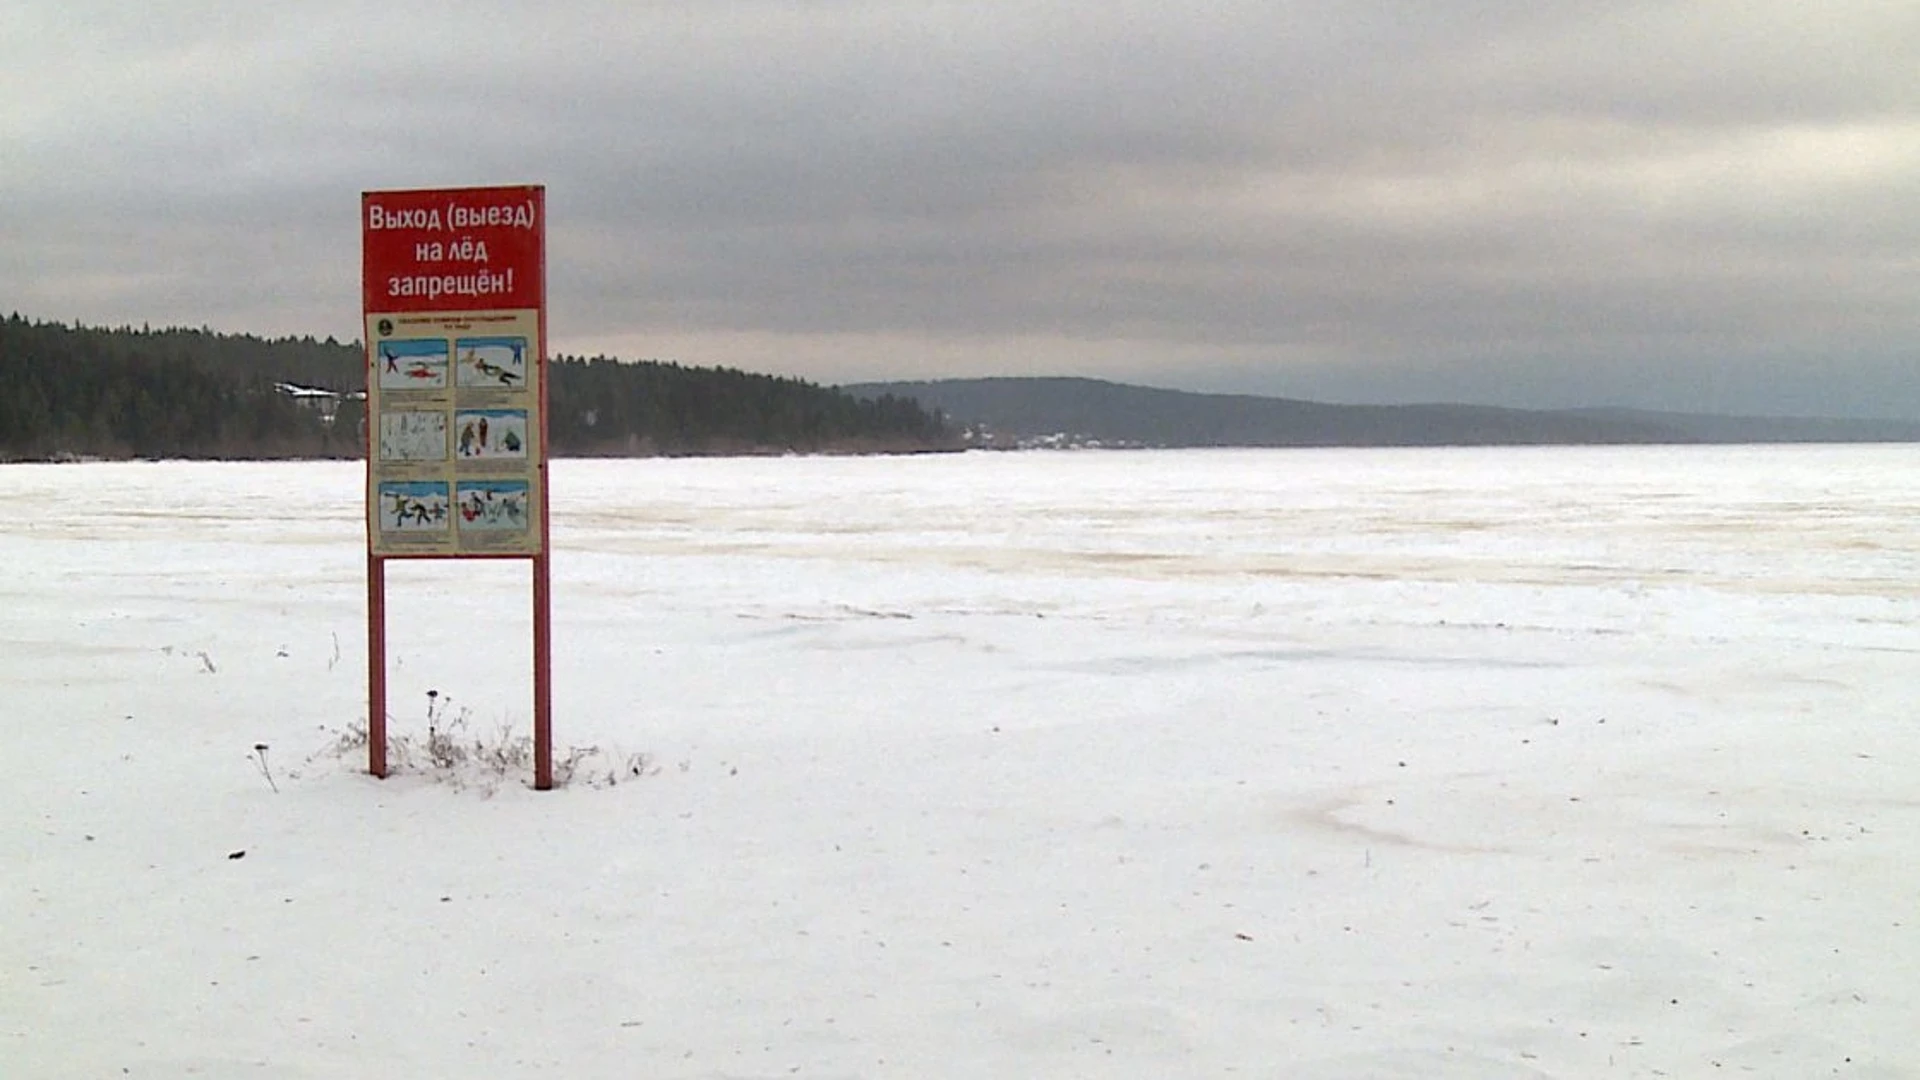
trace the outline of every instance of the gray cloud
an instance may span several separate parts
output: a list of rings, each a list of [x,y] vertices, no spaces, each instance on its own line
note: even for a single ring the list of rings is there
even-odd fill
[[[1343,398],[1920,413],[1910,362],[1920,324],[1911,301],[1920,208],[1920,81],[1906,44],[1920,39],[1920,11],[1872,0],[1626,3],[1213,3],[1199,13],[1127,0],[996,5],[845,0],[516,5],[162,3],[151,8],[29,0],[0,27],[0,284],[11,305],[40,316],[353,336],[357,315],[357,194],[362,188],[533,181],[549,185],[555,345],[838,378],[1073,372],[1177,385]]]

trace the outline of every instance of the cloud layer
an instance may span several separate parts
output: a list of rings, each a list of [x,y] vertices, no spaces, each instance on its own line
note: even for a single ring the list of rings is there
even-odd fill
[[[528,180],[549,185],[554,341],[561,348],[778,370],[824,379],[1052,372],[1348,400],[1457,400],[1920,415],[1916,273],[1920,265],[1920,8],[1871,0],[1540,4],[1498,0],[1326,4],[1224,0],[1195,11],[1128,0],[1002,4],[836,0],[667,0],[646,4],[162,4],[137,11],[118,4],[30,1],[0,17],[0,284],[9,308],[44,317],[355,337],[359,190]]]

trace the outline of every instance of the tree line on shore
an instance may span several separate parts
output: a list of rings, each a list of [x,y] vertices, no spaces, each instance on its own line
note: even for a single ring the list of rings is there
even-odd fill
[[[0,460],[99,458],[273,459],[358,457],[364,453],[366,364],[362,345],[307,337],[273,339],[187,328],[104,328],[31,320],[16,313],[0,321]],[[557,356],[548,364],[549,448],[553,455],[593,456],[842,452],[913,452],[954,448],[958,441],[943,416],[902,397],[862,398],[798,379],[664,362]]]

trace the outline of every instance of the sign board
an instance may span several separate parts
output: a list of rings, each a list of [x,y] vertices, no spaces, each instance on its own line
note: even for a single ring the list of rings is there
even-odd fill
[[[544,190],[538,186],[368,193],[362,196],[363,300],[368,360],[369,469],[367,502],[369,546],[372,553],[392,557],[531,556],[545,550]]]
[[[363,192],[361,210],[368,416],[366,493],[369,633],[369,772],[386,776],[385,561],[396,558],[521,558],[531,560],[533,576],[534,784],[539,790],[551,787],[551,633],[546,421],[545,212],[543,186]]]

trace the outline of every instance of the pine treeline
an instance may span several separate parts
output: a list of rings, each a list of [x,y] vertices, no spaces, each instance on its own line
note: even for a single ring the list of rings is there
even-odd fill
[[[189,329],[94,328],[30,321],[16,314],[0,322],[0,461],[86,457],[264,458],[359,457],[364,447],[364,373],[362,346],[308,337],[273,339]],[[959,443],[942,418],[903,398],[864,399],[795,379],[653,362],[628,363],[598,358],[558,358],[549,364],[550,451],[556,455],[602,455],[804,452],[909,452],[955,448]],[[279,391],[279,383],[325,390],[341,395],[337,411],[316,408]]]
[[[0,460],[69,456],[241,458],[354,456],[358,451],[359,412],[343,409],[332,425],[274,388],[276,381],[312,378],[312,385],[343,385],[360,374],[353,348],[309,338],[272,341],[186,329],[95,329],[31,322],[16,314],[0,323]]]

